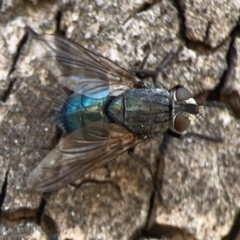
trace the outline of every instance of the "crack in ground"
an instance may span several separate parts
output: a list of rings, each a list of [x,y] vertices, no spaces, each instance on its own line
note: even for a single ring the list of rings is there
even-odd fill
[[[21,208],[12,212],[2,211],[1,214],[1,224],[6,225],[4,226],[12,227],[21,223],[25,223],[23,224],[30,223],[36,223],[36,216],[37,210],[35,209]]]
[[[160,204],[163,205],[162,199],[159,199],[159,194],[155,188],[150,199],[148,216],[147,218],[145,227],[142,229],[137,229],[131,237],[130,240],[137,240],[142,237],[147,238],[161,238],[163,237],[172,239],[178,237],[182,239],[188,239],[195,240],[195,235],[190,233],[185,229],[174,226],[156,223],[156,219],[157,209]],[[158,160],[156,160],[157,164],[156,171],[155,175],[159,183],[160,189],[162,188],[163,179],[164,175],[164,170],[165,164],[164,157],[168,150],[168,145],[172,138],[172,137],[165,134],[162,143],[159,148]]]
[[[226,59],[228,67],[227,68],[224,72],[220,80],[220,82],[216,87],[215,89],[211,91],[206,100],[209,101],[220,101],[220,98],[222,90],[224,87],[228,76],[230,71],[231,71],[231,66],[233,54],[235,54],[234,51],[234,45],[235,37],[236,37],[240,29],[239,25],[238,27],[237,25],[232,31],[231,35],[230,33],[232,39],[230,44],[229,51],[228,51]]]
[[[51,217],[44,213],[45,207],[46,207],[48,198],[51,196],[51,193],[43,193],[42,197],[41,202],[38,209],[37,208],[36,218],[36,222],[41,228],[46,235],[49,240],[57,240],[59,236],[59,230],[57,224],[54,219],[51,218]]]
[[[210,102],[215,101],[219,102],[221,101],[222,91],[223,90],[227,80],[228,76],[232,69],[231,65],[233,56],[235,54],[234,49],[234,44],[235,38],[240,31],[240,27],[239,24],[236,24],[232,31],[229,35],[230,35],[231,42],[227,53],[226,60],[228,66],[226,70],[224,72],[222,76],[218,85],[213,90],[208,92],[205,96],[201,96],[201,93],[199,96],[204,98],[204,100]],[[194,50],[194,51],[207,54],[217,50],[227,43],[225,42],[230,41],[228,37],[221,42],[218,46],[214,47],[209,46],[207,43],[200,42],[196,41],[196,42],[193,41],[188,39],[186,35],[186,29],[185,22],[184,9],[181,5],[179,0],[173,0],[174,4],[179,14],[179,18],[181,19],[180,32],[179,30],[180,38],[182,38],[185,43],[187,48]],[[222,100],[227,104],[228,108],[232,110],[235,116],[235,117],[240,118],[239,109],[239,108],[235,106],[237,104],[233,103],[229,103],[226,99],[226,101]],[[207,42],[209,38],[209,33],[211,26],[212,22],[209,22],[208,29],[207,27],[205,42]]]
[[[18,78],[12,78],[14,79],[10,79],[10,82],[8,87],[2,95],[1,101],[3,102],[7,102],[8,99],[11,94],[13,87],[17,79]]]
[[[206,53],[211,53],[216,50],[223,46],[227,40],[228,39],[225,39],[219,44],[215,47],[210,46],[207,42],[207,41],[209,38],[209,34],[210,28],[212,24],[213,23],[209,22],[208,25],[205,36],[205,42],[191,40],[187,37],[186,33],[185,16],[184,14],[185,10],[182,6],[181,7],[180,0],[173,0],[173,3],[178,12],[178,14],[180,21],[180,25],[179,36],[185,43],[186,47],[197,52],[203,53],[208,54]]]
[[[8,227],[13,227],[20,224],[34,223],[40,226],[42,230],[46,235],[48,240],[57,240],[59,235],[59,231],[57,225],[53,219],[45,214],[44,215],[44,210],[47,202],[46,200],[47,194],[43,195],[44,196],[41,201],[39,208],[34,209],[24,208],[20,208],[14,211],[9,212],[7,211],[3,211],[2,208],[5,198],[7,189],[8,177],[9,169],[6,173],[5,178],[0,197],[0,224],[1,224]]]
[[[46,235],[48,240],[57,240],[59,235],[59,231],[56,223],[52,218],[45,214],[44,213],[44,209],[46,205],[47,200],[43,197],[39,207],[39,208],[32,209],[28,208],[21,208],[14,211],[9,212],[5,211],[1,211],[1,216],[0,221],[2,225],[9,227],[13,227],[17,225],[22,224],[33,223],[40,226],[42,230]]]
[[[163,237],[172,239],[177,237],[183,239],[195,240],[196,238],[195,234],[191,234],[187,229],[178,227],[172,225],[160,224],[156,222],[158,206],[163,205],[162,198],[159,199],[157,190],[155,188],[150,199],[148,216],[147,218],[145,227],[143,229],[139,229],[132,235],[131,240],[136,240],[141,237],[150,238],[161,238]],[[165,156],[168,151],[168,145],[173,137],[166,135],[165,133],[162,143],[159,148],[158,158],[156,161],[156,171],[155,176],[158,180],[159,186],[161,192],[164,175],[165,161]],[[185,138],[191,137],[203,139],[207,141],[214,142],[221,142],[223,139],[218,139],[211,137],[205,137],[207,136],[191,133],[182,136]]]
[[[207,27],[205,37],[205,42],[209,42],[210,40],[210,31],[212,26],[212,22],[210,21],[209,20]]]
[[[224,237],[223,236],[222,240],[239,240],[240,238],[240,212],[239,212],[236,217],[234,221],[231,229],[228,234]]]
[[[122,190],[121,189],[119,185],[115,182],[111,180],[102,180],[90,179],[86,179],[84,180],[80,182],[82,183],[77,184],[73,183],[69,184],[75,188],[75,189],[73,193],[72,199],[73,197],[74,199],[76,192],[76,191],[80,189],[86,185],[90,184],[93,185],[99,185],[97,184],[106,185],[111,185],[118,193],[120,197],[118,198],[122,200],[123,200]]]
[[[15,68],[19,59],[21,55],[22,49],[26,42],[28,38],[28,33],[25,33],[21,40],[20,40],[18,44],[16,53],[14,57],[11,69],[9,71],[8,78],[10,82],[9,85],[8,89],[5,90],[1,99],[4,102],[6,102],[12,91],[14,85],[17,79],[16,77],[12,78],[11,75],[15,70]]]
[[[136,10],[138,11],[134,14],[139,14],[139,13],[147,11],[149,8],[150,10],[150,7],[155,3],[150,4],[152,3],[145,2]]]
[[[4,3],[4,0],[3,1],[1,0],[0,1],[0,9],[3,9]]]
[[[40,225],[42,217],[43,217],[44,210],[46,205],[46,201],[45,198],[42,198],[41,202],[38,209],[36,216],[36,221],[38,225]]]
[[[62,12],[63,11],[59,10],[56,15],[56,19],[55,17],[56,21],[56,33],[60,35],[65,36],[65,30],[62,30],[61,25],[62,16]]]
[[[161,0],[156,0],[151,3],[145,2],[134,11],[130,15],[123,23],[122,26],[123,24],[123,29],[126,29],[133,18],[137,15],[143,12],[147,11],[155,4],[159,2],[161,2]]]
[[[9,168],[6,173],[4,181],[1,192],[0,197],[0,223],[2,223],[2,208],[6,194],[7,186],[7,182],[8,178]]]
[[[14,72],[17,62],[19,59],[21,55],[22,49],[26,42],[28,38],[28,34],[27,31],[19,42],[17,48],[17,49],[13,62],[12,66],[9,72],[9,75],[7,76],[9,76]]]

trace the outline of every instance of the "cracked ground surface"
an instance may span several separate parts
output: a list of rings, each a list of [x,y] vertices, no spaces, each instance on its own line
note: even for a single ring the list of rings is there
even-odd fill
[[[98,0],[79,1],[1,0],[0,5],[0,127],[0,200],[1,212],[0,239],[159,239],[239,239],[240,177],[240,147],[239,138],[240,87],[239,80],[240,51],[239,26],[240,4],[239,0],[205,1],[196,0],[154,1],[131,0],[127,1],[112,1]],[[139,68],[154,70],[158,68],[165,57],[181,45],[183,49],[177,58],[166,67],[156,80],[168,88],[181,84],[187,87],[199,101],[205,104],[205,112],[203,117],[196,120],[189,132],[183,139],[175,139],[165,136],[157,136],[151,140],[135,146],[134,153],[149,162],[158,179],[161,190],[161,202],[157,199],[149,172],[126,153],[122,155],[107,165],[87,175],[75,183],[50,194],[42,194],[26,189],[26,180],[30,172],[57,143],[58,133],[54,119],[54,106],[61,96],[58,85],[42,62],[36,59],[34,52],[38,50],[29,43],[25,26],[29,26],[39,33],[60,33],[89,49],[111,59],[126,69]]]

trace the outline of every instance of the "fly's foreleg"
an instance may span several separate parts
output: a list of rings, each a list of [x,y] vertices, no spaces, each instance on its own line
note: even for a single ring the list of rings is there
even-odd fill
[[[178,55],[181,50],[182,52],[183,46],[184,45],[180,45],[180,46],[167,56],[165,57],[161,63],[159,68],[154,71],[143,69],[130,69],[128,72],[135,75],[141,79],[143,79],[147,77],[156,78],[158,74],[159,74],[164,71],[164,70]]]

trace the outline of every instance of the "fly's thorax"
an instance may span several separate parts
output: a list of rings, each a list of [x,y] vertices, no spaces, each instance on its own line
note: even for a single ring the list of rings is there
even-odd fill
[[[165,132],[169,127],[170,115],[169,91],[163,88],[156,89],[155,87],[151,89],[133,89],[129,91],[125,94],[114,99],[109,105],[108,109],[108,113],[114,122],[121,124],[133,133],[139,136],[146,137],[150,137],[155,134],[161,132]]]
[[[170,90],[169,99],[172,109],[171,114],[171,118],[172,120],[170,128],[172,131],[178,134],[183,134],[189,127],[191,123],[192,122],[200,115],[203,110],[202,106],[198,106],[198,105],[195,100],[187,89],[182,86],[178,86]]]

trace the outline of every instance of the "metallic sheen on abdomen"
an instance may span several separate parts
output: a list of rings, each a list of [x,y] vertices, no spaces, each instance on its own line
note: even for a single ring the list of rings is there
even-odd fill
[[[106,103],[110,100],[111,100],[111,97],[108,97],[100,99],[95,99],[84,96],[85,95],[74,94],[67,98],[67,99],[56,116],[58,124],[66,130],[66,132],[70,133],[82,127],[91,123],[99,121],[103,121],[108,123],[109,121],[104,112]]]

